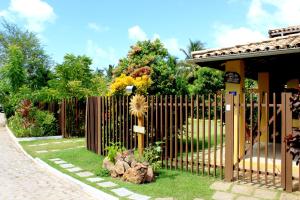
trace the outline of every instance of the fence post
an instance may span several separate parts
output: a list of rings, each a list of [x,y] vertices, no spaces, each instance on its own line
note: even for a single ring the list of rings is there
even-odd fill
[[[228,94],[226,94],[225,99],[225,147],[225,181],[229,182],[233,181],[233,165],[234,145],[234,100],[232,95]]]
[[[290,108],[289,102],[290,96],[291,98],[291,93],[282,93],[282,132],[281,161],[281,184],[284,189],[288,192],[292,192],[293,187],[292,184],[292,156],[288,151],[287,153],[287,148],[286,144],[285,139],[286,136],[292,133],[292,112]]]

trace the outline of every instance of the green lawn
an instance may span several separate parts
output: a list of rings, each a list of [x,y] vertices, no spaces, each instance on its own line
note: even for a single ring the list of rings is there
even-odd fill
[[[124,187],[139,194],[148,195],[152,197],[173,197],[177,199],[189,200],[196,198],[211,199],[213,191],[209,189],[209,185],[217,179],[199,176],[186,172],[162,169],[158,178],[154,183],[138,185],[125,182],[117,179],[113,179],[110,177],[105,177],[105,179],[117,183],[119,186]],[[84,147],[75,149],[65,149],[68,148],[81,146],[85,143],[84,139],[59,139],[56,140],[24,141],[20,143],[28,153],[34,157],[38,157],[53,167],[90,185],[100,189],[96,184],[87,182],[84,178],[79,178],[71,173],[61,168],[56,164],[48,160],[51,158],[60,158],[83,169],[90,171],[97,175],[101,175],[101,169],[103,157],[86,150]],[[60,151],[37,154],[36,151],[45,150],[52,150],[57,149]],[[57,144],[58,141],[73,141],[69,143],[63,143]],[[108,189],[101,188],[102,191],[112,194]],[[37,146],[29,146],[32,145],[42,144],[43,143],[48,143],[47,145]]]

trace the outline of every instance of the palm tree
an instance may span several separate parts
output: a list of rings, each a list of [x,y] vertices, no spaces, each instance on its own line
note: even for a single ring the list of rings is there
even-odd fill
[[[180,51],[181,51],[185,54],[186,58],[186,60],[189,59],[193,58],[191,57],[191,53],[194,51],[199,51],[204,49],[204,43],[203,43],[199,40],[191,41],[193,40],[189,39],[189,45],[188,45],[186,50],[184,49],[180,49]]]

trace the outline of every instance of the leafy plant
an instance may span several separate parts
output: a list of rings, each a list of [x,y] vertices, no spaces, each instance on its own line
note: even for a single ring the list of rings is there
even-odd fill
[[[299,164],[300,162],[300,129],[298,128],[293,128],[293,132],[286,137],[286,141],[288,148],[287,150],[289,151],[293,158],[293,159],[297,158],[296,160],[296,164]],[[293,113],[293,118],[300,120],[300,92],[298,91],[297,93],[293,95],[290,99],[290,103],[291,109]]]
[[[155,142],[155,144],[153,145],[150,144],[149,147],[145,148],[144,151],[143,156],[143,160],[149,163],[152,168],[154,172],[157,172],[157,170],[161,169],[161,164],[162,164],[160,159],[162,151],[161,144],[164,142]]]
[[[98,173],[96,173],[97,176],[104,177],[110,177],[110,171],[107,169],[103,168],[102,167]]]
[[[121,153],[126,150],[121,144],[120,142],[116,142],[116,143],[111,142],[110,144],[111,145],[107,147],[106,150],[108,150],[108,154],[107,156],[110,161],[114,163],[115,163],[115,158],[117,154],[117,153]]]

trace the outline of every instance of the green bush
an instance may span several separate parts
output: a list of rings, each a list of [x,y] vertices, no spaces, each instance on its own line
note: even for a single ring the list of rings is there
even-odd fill
[[[25,119],[21,117],[21,115],[17,113],[13,116],[9,118],[8,122],[9,126],[17,137],[33,137],[48,136],[55,135],[57,131],[56,122],[56,121],[52,113],[50,113],[47,111],[43,111],[36,109],[34,109],[30,111],[30,119],[31,123],[29,125],[25,123]]]
[[[126,150],[124,147],[122,147],[120,142],[114,143],[111,142],[110,144],[112,144],[106,148],[108,150],[108,154],[107,156],[110,161],[114,163],[115,163],[115,158],[117,154],[117,153],[121,152],[120,153]]]
[[[157,142],[153,145],[150,144],[149,147],[148,147],[144,149],[143,158],[142,157],[143,161],[144,161],[148,162],[152,168],[154,172],[157,172],[160,168],[161,170],[161,164],[162,164],[160,159],[162,151],[161,146],[162,142]]]

